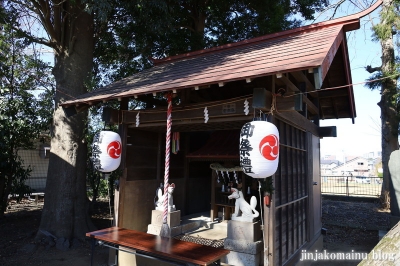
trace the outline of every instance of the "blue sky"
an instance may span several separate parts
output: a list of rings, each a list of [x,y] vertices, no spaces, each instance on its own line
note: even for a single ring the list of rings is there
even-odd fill
[[[353,85],[357,117],[353,125],[351,119],[339,119],[321,120],[320,126],[337,126],[337,138],[321,138],[321,155],[336,155],[338,160],[342,158],[344,153],[347,156],[358,156],[367,153],[381,151],[380,116],[380,108],[376,105],[380,100],[380,94],[379,90],[372,91],[366,88],[364,84]],[[368,20],[372,19],[376,22],[379,21],[379,10],[377,10],[362,19],[360,29],[355,31],[349,32],[347,38],[352,77],[353,84],[363,83],[371,75],[365,70],[365,66],[370,65],[374,67],[381,65],[381,50],[379,42],[371,42],[372,30],[371,32],[372,23]],[[340,16],[353,14],[359,12],[352,7],[344,7],[339,10]],[[326,20],[326,16],[319,19]]]

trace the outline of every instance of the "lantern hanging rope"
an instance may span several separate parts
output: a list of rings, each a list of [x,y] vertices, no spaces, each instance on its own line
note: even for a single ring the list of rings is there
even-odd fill
[[[160,231],[160,235],[165,237],[169,237],[170,233],[169,231],[170,231],[169,227],[167,223],[168,209],[168,194],[169,178],[169,174],[170,152],[170,148],[172,120],[172,97],[171,93],[168,93],[167,98],[168,103],[167,116],[167,126],[166,139],[165,162],[164,187],[164,191],[163,214],[163,223]]]

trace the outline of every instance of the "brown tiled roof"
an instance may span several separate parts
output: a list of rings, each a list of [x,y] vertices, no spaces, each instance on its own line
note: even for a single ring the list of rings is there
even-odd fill
[[[171,57],[161,60],[157,60],[154,67],[118,81],[97,90],[66,101],[62,105],[89,103],[127,97],[132,97],[136,95],[202,86],[219,83],[259,77],[282,73],[321,67],[322,80],[325,77],[339,46],[345,37],[344,32],[359,28],[359,19],[373,10],[381,4],[379,0],[375,5],[365,11],[349,16],[329,21],[314,24],[294,29],[267,35],[245,41]]]

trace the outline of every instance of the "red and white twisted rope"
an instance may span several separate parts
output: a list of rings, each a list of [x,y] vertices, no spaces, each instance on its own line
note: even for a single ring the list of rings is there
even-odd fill
[[[169,174],[170,152],[170,147],[172,120],[172,97],[170,92],[167,97],[168,102],[167,119],[167,125],[166,142],[165,163],[164,187],[164,200],[163,204],[164,208],[163,215],[163,223],[167,224],[168,206],[168,194],[169,178]]]

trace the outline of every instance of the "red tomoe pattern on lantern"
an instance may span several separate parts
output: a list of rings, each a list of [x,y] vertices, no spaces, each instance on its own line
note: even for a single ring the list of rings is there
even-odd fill
[[[278,137],[273,134],[271,134],[262,139],[259,145],[259,148],[260,152],[263,156],[265,158],[272,161],[277,159],[278,158],[279,150],[279,144]]]
[[[277,170],[279,158],[279,132],[275,125],[266,121],[253,121],[245,124],[242,128],[240,135],[239,154],[240,152],[240,164],[244,173],[254,178],[264,178],[273,175]]]
[[[118,141],[112,141],[107,147],[107,152],[110,157],[114,159],[116,159],[120,157],[121,153],[121,143]]]

